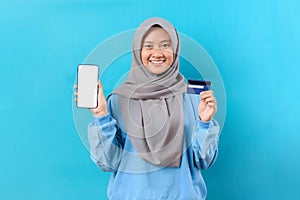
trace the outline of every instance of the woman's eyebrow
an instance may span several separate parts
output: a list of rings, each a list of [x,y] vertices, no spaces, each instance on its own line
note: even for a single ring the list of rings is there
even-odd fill
[[[167,40],[163,40],[159,42],[162,43],[168,42],[166,43],[172,43],[171,40],[165,39]],[[141,44],[154,44],[154,42],[152,41],[145,41]]]
[[[171,40],[162,40],[161,43],[166,42],[170,42],[171,44]]]

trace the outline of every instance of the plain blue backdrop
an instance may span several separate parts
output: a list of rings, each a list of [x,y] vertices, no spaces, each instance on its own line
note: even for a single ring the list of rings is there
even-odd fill
[[[77,65],[82,62],[92,49],[109,37],[123,31],[136,28],[145,18],[156,16],[164,17],[173,23],[179,31],[194,39],[203,46],[216,63],[224,81],[227,98],[227,109],[226,122],[222,132],[219,148],[219,157],[214,166],[203,173],[208,187],[208,200],[225,199],[235,200],[270,199],[300,199],[299,187],[300,183],[300,119],[299,115],[300,81],[300,45],[299,0],[261,0],[195,1],[181,0],[168,1],[77,0],[48,0],[44,1],[32,0],[1,0],[0,5],[0,95],[0,149],[0,199],[41,199],[45,200],[62,199],[106,199],[106,191],[109,174],[100,171],[89,158],[89,153],[83,145],[75,128],[72,114],[73,88]]]

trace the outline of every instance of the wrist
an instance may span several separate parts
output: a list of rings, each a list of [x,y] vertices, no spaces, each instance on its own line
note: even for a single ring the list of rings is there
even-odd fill
[[[197,130],[200,129],[208,129],[210,125],[211,122],[209,121],[205,122],[203,121],[199,118],[200,119],[196,121],[196,126]]]
[[[212,117],[208,118],[202,117],[199,115],[198,116],[200,121],[204,122],[208,122],[211,121]]]
[[[107,110],[104,111],[97,111],[93,112],[94,116],[101,117],[109,113],[108,112]]]

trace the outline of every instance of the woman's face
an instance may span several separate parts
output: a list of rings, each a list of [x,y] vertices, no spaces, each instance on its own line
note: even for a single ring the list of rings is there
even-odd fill
[[[173,47],[168,33],[163,29],[159,27],[154,27],[149,30],[149,31],[145,36],[142,43],[141,57],[143,65],[144,65],[147,70],[154,74],[160,74],[168,70],[171,66],[173,62],[174,58],[173,51]]]

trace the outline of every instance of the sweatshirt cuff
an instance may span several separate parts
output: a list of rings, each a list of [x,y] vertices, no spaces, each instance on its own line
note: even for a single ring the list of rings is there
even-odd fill
[[[111,117],[110,113],[108,113],[102,116],[94,116],[96,122],[100,125],[102,125],[108,123],[112,121],[112,117]]]
[[[210,125],[211,120],[206,122],[204,122],[199,119],[199,120],[196,121],[196,128],[199,129],[199,128],[202,129],[208,129]]]

